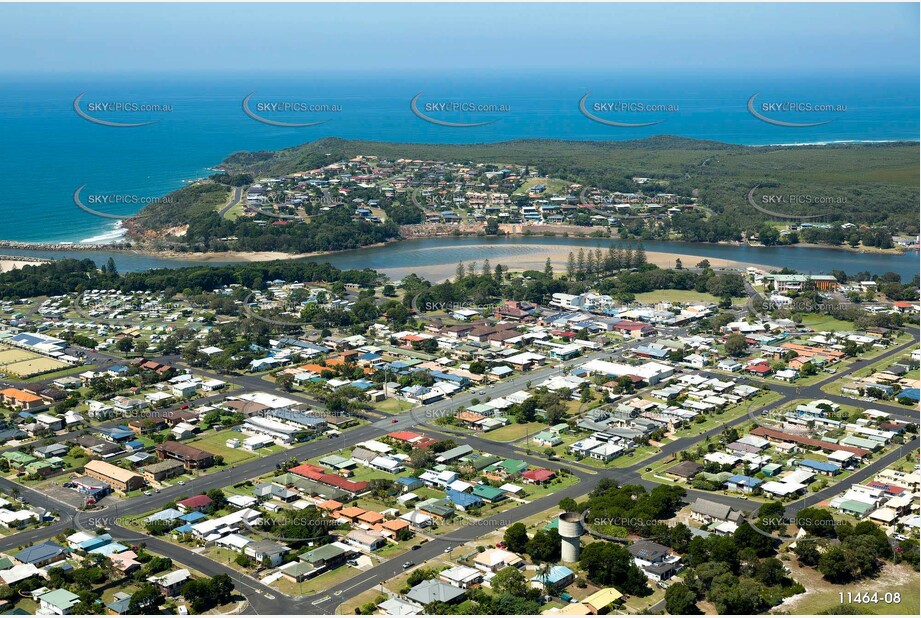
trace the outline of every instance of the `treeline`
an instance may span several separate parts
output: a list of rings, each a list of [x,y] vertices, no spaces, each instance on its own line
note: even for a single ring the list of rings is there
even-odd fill
[[[123,292],[136,291],[154,291],[165,292],[169,295],[179,292],[193,294],[235,284],[252,289],[263,289],[267,283],[275,280],[354,283],[364,287],[377,285],[380,275],[370,269],[342,271],[326,263],[281,261],[215,266],[194,266],[172,269],[159,269],[119,274],[109,267],[98,268],[92,260],[65,259],[45,264],[25,267],[0,274],[0,297],[7,300],[44,295],[59,295],[81,292],[90,289],[117,289]]]

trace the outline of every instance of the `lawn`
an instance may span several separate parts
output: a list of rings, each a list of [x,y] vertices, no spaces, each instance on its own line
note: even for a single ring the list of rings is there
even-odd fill
[[[345,565],[322,574],[315,578],[298,583],[289,580],[283,577],[272,583],[270,587],[284,594],[293,596],[310,595],[322,592],[332,593],[336,587],[351,578],[360,574],[361,570]]]
[[[407,411],[412,407],[411,403],[398,399],[392,398],[373,404],[373,408],[383,413],[390,414],[399,414]]]
[[[801,326],[812,329],[818,332],[829,331],[853,331],[855,327],[853,322],[837,319],[825,314],[802,314],[802,321]]]
[[[256,451],[249,451],[242,448],[230,448],[226,446],[226,440],[233,438],[243,440],[247,436],[232,430],[226,430],[197,439],[188,443],[189,445],[223,457],[225,465],[232,465],[258,457],[281,451],[283,449],[276,445]]]
[[[608,466],[616,468],[626,468],[651,458],[659,452],[659,448],[652,446],[641,446],[636,448],[633,452],[628,455],[619,457],[612,461]]]
[[[548,426],[545,423],[535,422],[521,424],[513,423],[483,434],[482,437],[486,439],[498,442],[514,442],[533,436]]]
[[[522,498],[528,501],[533,501],[563,489],[579,482],[579,478],[573,474],[569,474],[564,476],[559,476],[551,482],[545,485],[524,485],[525,489],[528,495]]]
[[[673,303],[710,303],[717,304],[721,299],[708,293],[697,292],[693,290],[657,290],[655,291],[636,294],[635,298],[637,302],[645,304],[653,304],[659,302],[665,301]]]

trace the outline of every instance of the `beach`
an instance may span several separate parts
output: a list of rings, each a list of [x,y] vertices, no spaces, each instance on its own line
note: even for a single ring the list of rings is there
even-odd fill
[[[50,262],[51,260],[35,258],[25,258],[13,256],[0,256],[0,273],[2,273],[21,268],[25,266],[33,265],[34,266]]]

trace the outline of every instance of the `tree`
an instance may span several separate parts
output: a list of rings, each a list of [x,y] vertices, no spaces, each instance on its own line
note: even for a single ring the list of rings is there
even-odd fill
[[[529,540],[525,525],[518,521],[507,528],[503,539],[509,551],[517,553],[522,553],[526,551]]]
[[[726,351],[730,356],[739,357],[744,356],[748,348],[748,346],[745,337],[737,333],[735,333],[726,338],[725,347]]]
[[[129,352],[134,346],[134,342],[132,338],[128,337],[123,337],[116,343],[116,347],[119,351],[124,352]]]
[[[132,594],[129,602],[128,613],[133,615],[156,613],[156,612],[146,610],[154,609],[164,602],[164,598],[157,587],[150,583],[146,583],[141,588]]]
[[[293,389],[294,381],[294,376],[290,373],[280,373],[275,376],[275,382],[277,386],[288,392],[289,392]]]
[[[683,583],[673,583],[665,592],[666,612],[672,615],[682,615],[699,614],[700,611],[696,604],[696,594],[692,591]]]
[[[824,578],[834,583],[846,582],[853,578],[853,565],[849,564],[848,555],[841,547],[833,546],[828,548],[818,561],[818,569],[822,574]]]
[[[569,512],[578,510],[578,504],[572,497],[567,497],[562,499],[559,503],[559,508],[565,511],[569,511]]]
[[[544,274],[547,278],[552,280],[554,276],[553,266],[550,258],[548,257],[546,260],[544,268]]]
[[[491,587],[499,594],[506,593],[518,597],[523,597],[527,595],[529,588],[526,580],[521,572],[515,567],[509,566],[498,571],[490,583]]]
[[[625,548],[616,544],[605,542],[596,542],[590,544],[583,549],[580,559],[580,566],[585,569],[591,581],[601,586],[615,586],[622,592],[639,596],[648,596],[651,591],[647,585],[647,579],[645,575],[636,565],[630,552]]]
[[[555,528],[551,530],[538,530],[527,544],[526,552],[534,562],[558,562],[561,556],[562,539],[559,533]]]
[[[683,266],[682,262],[680,258],[676,258],[675,265],[675,269],[678,270],[682,270]]]
[[[818,549],[816,541],[812,539],[802,539],[795,544],[794,553],[797,557],[800,563],[807,566],[816,566],[821,558],[821,554]]]

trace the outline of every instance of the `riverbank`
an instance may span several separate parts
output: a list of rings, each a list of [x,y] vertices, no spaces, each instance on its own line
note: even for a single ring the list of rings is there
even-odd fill
[[[564,272],[570,250],[577,256],[580,250],[606,253],[610,245],[633,249],[635,241],[579,236],[459,236],[446,234],[433,238],[405,239],[337,252],[288,254],[280,252],[233,251],[214,253],[159,251],[121,245],[91,250],[85,247],[64,245],[58,250],[48,250],[50,243],[9,252],[24,260],[35,258],[68,259],[90,259],[101,265],[113,257],[120,272],[140,271],[158,268],[173,268],[282,260],[305,260],[329,263],[343,270],[371,268],[395,279],[414,273],[435,280],[453,277],[458,262],[482,264],[487,258],[491,265],[502,264],[516,270],[533,269],[541,271],[548,256],[558,272]],[[648,261],[663,267],[673,267],[678,258],[687,269],[706,259],[713,266],[747,267],[755,266],[769,270],[788,268],[802,273],[829,274],[835,269],[849,273],[868,272],[872,274],[899,273],[906,282],[918,273],[917,253],[896,254],[875,254],[833,250],[822,247],[781,246],[755,247],[745,244],[695,243],[650,240],[644,242]]]

